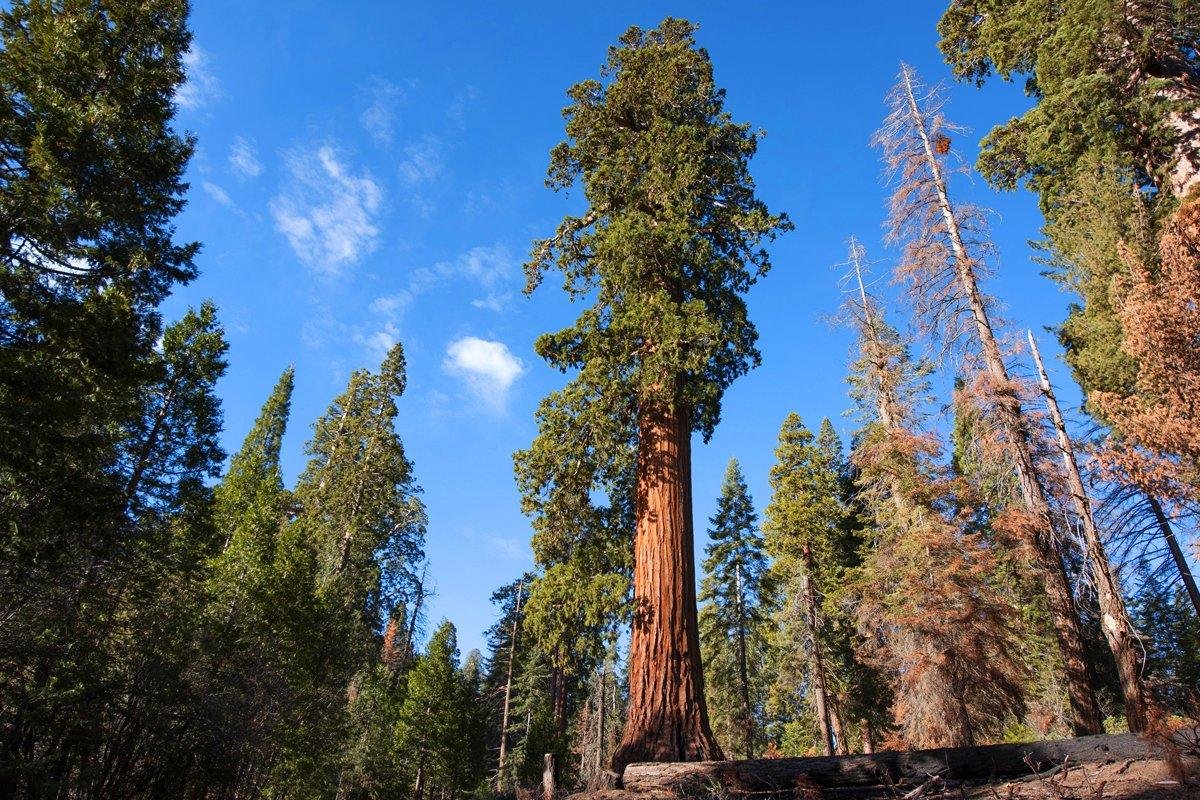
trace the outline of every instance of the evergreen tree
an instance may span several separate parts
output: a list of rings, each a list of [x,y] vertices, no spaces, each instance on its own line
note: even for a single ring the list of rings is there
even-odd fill
[[[1073,191],[1072,181],[1092,163],[1109,163],[1135,170],[1136,185],[1183,197],[1200,179],[1200,126],[1191,113],[1200,101],[1200,59],[1194,45],[1200,35],[1200,9],[1187,2],[1101,3],[1079,0],[1049,4],[1035,0],[954,0],[939,23],[940,46],[956,77],[982,85],[993,72],[1007,81],[1023,74],[1027,91],[1037,102],[1030,110],[993,130],[984,141],[978,168],[992,185],[1011,189],[1024,179],[1040,195],[1047,210]]]
[[[412,478],[412,467],[395,430],[396,398],[405,390],[405,361],[399,343],[386,356],[377,374],[361,369],[351,374],[347,387],[314,426],[314,436],[306,448],[311,458],[294,491],[299,513],[283,530],[276,548],[278,580],[292,602],[280,631],[296,648],[292,683],[296,715],[305,722],[289,729],[272,780],[273,791],[292,794],[321,793],[338,783],[345,748],[353,742],[345,696],[359,668],[378,656],[378,635],[397,604],[419,593],[415,570],[423,557],[425,514]]]
[[[613,760],[618,770],[630,761],[712,758],[720,754],[708,726],[699,661],[690,500],[690,439],[695,430],[708,437],[717,423],[723,390],[759,360],[742,294],[770,264],[761,242],[787,225],[785,218],[772,216],[755,196],[748,169],[758,136],[726,114],[707,53],[695,46],[693,24],[668,18],[656,30],[629,29],[610,53],[602,74],[608,81],[586,80],[570,89],[566,140],[552,150],[548,184],[562,190],[581,182],[590,206],[582,216],[567,216],[554,236],[537,244],[526,270],[531,291],[550,267],[560,269],[571,297],[596,299],[573,326],[538,339],[537,352],[561,370],[579,370],[566,389],[547,397],[539,411],[540,433],[530,450],[517,456],[518,474],[530,509],[561,525],[554,507],[588,509],[592,492],[612,488],[622,475],[635,470],[634,604],[629,715],[623,744]]]
[[[214,491],[213,518],[217,541],[224,542],[221,550],[211,561],[207,577],[207,615],[202,629],[205,649],[211,659],[213,707],[222,709],[225,719],[228,757],[239,765],[238,780],[258,774],[275,756],[278,728],[288,723],[292,700],[290,659],[297,651],[297,643],[284,634],[293,603],[279,569],[277,550],[280,529],[285,521],[290,496],[284,487],[280,464],[280,450],[289,418],[294,371],[289,367],[280,377],[223,478]],[[258,785],[243,786],[244,791],[256,791]]]
[[[767,549],[773,558],[772,571],[787,600],[778,614],[782,640],[779,650],[778,687],[785,708],[794,707],[799,688],[806,686],[824,754],[833,756],[837,743],[833,718],[837,713],[831,700],[832,666],[828,644],[828,622],[824,613],[825,597],[839,578],[834,549],[843,529],[845,511],[839,499],[839,479],[829,453],[818,446],[799,416],[790,412],[781,427],[775,465],[771,471],[772,498],[766,510],[764,529]]]
[[[186,474],[178,485],[134,483],[157,513],[152,532],[135,531],[127,500],[136,435],[153,414],[164,365],[154,349],[163,329],[155,308],[175,284],[191,279],[196,245],[174,242],[173,218],[183,206],[183,176],[193,144],[173,129],[173,94],[184,79],[182,57],[190,45],[185,1],[55,3],[18,0],[0,9],[0,138],[5,162],[0,184],[0,412],[0,529],[0,596],[6,610],[0,650],[0,795],[80,791],[103,769],[110,769],[108,791],[117,794],[156,789],[169,795],[187,771],[128,759],[130,739],[107,736],[120,724],[129,732],[134,720],[179,721],[190,698],[179,669],[188,654],[169,650],[180,627],[164,627],[167,615],[192,589],[178,585],[196,564],[195,541],[167,516],[179,506],[202,516],[203,480],[214,452],[207,441],[177,442],[150,455],[179,459],[155,465]],[[218,413],[196,420],[198,438],[220,425]],[[144,700],[136,710],[127,700],[133,686]],[[137,728],[137,747],[149,747],[146,728]],[[151,607],[130,615],[136,601]],[[83,775],[85,762],[98,771]]]
[[[470,792],[481,783],[485,770],[482,734],[474,692],[459,667],[456,632],[452,624],[444,621],[435,632],[424,653],[417,661],[408,677],[407,695],[400,709],[395,733],[398,752],[405,754],[405,768],[413,778],[411,796],[414,800]]]
[[[723,751],[735,758],[758,758],[765,742],[765,706],[775,592],[750,496],[737,459],[729,460],[715,514],[711,519],[700,597],[699,625],[708,703],[714,730]]]

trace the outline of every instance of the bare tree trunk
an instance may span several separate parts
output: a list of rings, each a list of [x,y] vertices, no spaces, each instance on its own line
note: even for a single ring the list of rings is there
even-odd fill
[[[594,763],[594,772],[598,777],[603,770],[603,757],[605,746],[607,675],[606,662],[601,662],[600,682],[597,709],[597,739]]]
[[[542,784],[544,800],[554,800],[557,794],[557,761],[555,753],[546,753],[544,756],[543,779]]]
[[[826,689],[824,662],[819,638],[818,619],[815,585],[812,579],[813,559],[810,545],[806,543],[802,554],[805,572],[804,577],[803,594],[807,624],[810,639],[811,655],[810,671],[813,688],[813,703],[826,756],[834,755],[833,739],[828,697]]]
[[[740,689],[740,695],[742,703],[742,718],[745,752],[745,758],[755,758],[754,743],[755,726],[751,706],[748,673],[746,632],[747,624],[741,577],[741,566],[739,562],[735,566],[738,618],[737,647]]]
[[[1200,590],[1172,527],[1169,519],[1157,499],[1147,494],[1147,500],[1156,519],[1157,524],[1197,614],[1200,614]]]
[[[697,623],[690,462],[690,424],[685,410],[657,404],[640,410],[634,560],[634,617],[631,631],[629,665],[629,707],[623,740],[613,757],[614,770],[619,774],[633,761],[685,761],[723,758],[710,728],[704,696]]]
[[[412,614],[408,624],[405,646],[402,655],[402,668],[407,666],[412,657],[413,652],[415,632],[419,619],[420,609],[427,594],[426,587],[428,564],[422,568],[422,574],[417,586],[417,592]]]
[[[832,733],[834,738],[835,755],[848,755],[849,752],[844,732],[844,726],[837,701],[831,700],[830,705],[830,716]]]
[[[1128,725],[1132,732],[1142,732],[1149,723],[1147,697],[1142,679],[1143,661],[1138,634],[1131,621],[1094,520],[1091,504],[1080,474],[1072,443],[1032,332],[1027,331],[1028,339],[1052,423],[1056,431],[1073,503],[1080,520],[1101,611],[1101,628],[1115,659],[1120,679]]]
[[[862,741],[863,753],[869,755],[874,753],[875,749],[874,732],[872,724],[869,718],[864,718],[861,720],[862,734]]]
[[[1075,733],[1082,736],[1103,731],[1102,719],[1093,686],[1091,671],[1070,586],[1055,542],[1049,504],[1037,474],[1018,398],[1008,391],[1009,377],[978,284],[973,260],[966,250],[957,217],[950,202],[943,173],[928,134],[928,127],[913,90],[911,72],[906,68],[902,73],[908,103],[935,186],[939,208],[948,231],[960,288],[970,307],[986,368],[992,379],[1004,389],[997,401],[999,421],[1007,439],[1017,474],[1024,506],[1036,527],[1028,533],[1064,665]]]
[[[503,792],[505,780],[504,772],[506,764],[508,744],[508,731],[517,638],[524,583],[523,579],[518,583],[513,622],[510,637],[510,648],[504,696],[496,784],[497,792]]]

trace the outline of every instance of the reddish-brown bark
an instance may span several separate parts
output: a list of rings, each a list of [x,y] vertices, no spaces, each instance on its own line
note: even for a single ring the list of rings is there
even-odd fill
[[[687,415],[678,408],[656,405],[642,409],[639,428],[634,577],[634,619],[631,632],[629,664],[629,710],[623,740],[613,757],[613,768],[619,775],[627,764],[635,762],[717,760],[724,758],[710,728],[704,696],[697,623],[690,462],[690,427]]]

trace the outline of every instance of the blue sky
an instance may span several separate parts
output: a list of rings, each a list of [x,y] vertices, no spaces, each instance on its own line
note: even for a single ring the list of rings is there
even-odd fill
[[[579,194],[558,196],[543,186],[549,148],[561,139],[566,87],[596,74],[608,47],[631,23],[649,27],[671,14],[696,21],[733,115],[769,132],[752,167],[763,200],[797,225],[773,247],[774,270],[750,293],[750,312],[760,331],[764,365],[729,389],[718,433],[694,451],[698,546],[728,458],[740,458],[759,508],[769,499],[766,481],[779,424],[796,409],[813,428],[827,415],[846,437],[853,428],[844,379],[850,337],[824,320],[841,302],[833,265],[845,259],[845,237],[857,233],[885,273],[893,254],[880,243],[887,189],[869,139],[884,114],[883,98],[903,58],[933,81],[949,77],[936,48],[935,23],[946,2],[770,3],[430,3],[204,0],[194,5],[190,82],[180,94],[180,125],[198,136],[188,207],[179,220],[179,237],[202,241],[201,277],[168,301],[168,317],[208,297],[218,304],[231,341],[230,368],[219,388],[225,404],[227,450],[236,449],[282,368],[296,365],[296,391],[284,462],[290,479],[300,472],[309,428],[355,367],[375,365],[391,341],[403,340],[411,372],[398,423],[429,509],[428,552],[437,592],[429,618],[456,622],[463,651],[479,645],[493,614],[488,595],[529,566],[528,522],[519,512],[510,455],[533,439],[536,402],[564,380],[531,352],[536,335],[566,325],[577,314],[550,279],[532,299],[521,295],[521,263],[533,238],[549,234],[563,214],[578,208]],[[1063,319],[1069,298],[1039,274],[1027,242],[1037,237],[1040,218],[1030,194],[993,194],[981,181],[959,178],[956,194],[991,207],[1001,269],[989,288],[1001,297],[1014,328],[1051,325]],[[949,115],[971,129],[953,145],[970,162],[985,131],[1028,107],[1019,86],[996,83],[983,90],[953,85]],[[1040,339],[1065,402],[1078,402],[1051,335]]]

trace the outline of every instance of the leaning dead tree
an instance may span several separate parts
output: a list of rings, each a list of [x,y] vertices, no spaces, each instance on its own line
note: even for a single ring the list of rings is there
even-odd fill
[[[1032,331],[1027,331],[1029,346],[1038,372],[1040,387],[1055,431],[1065,470],[1068,488],[1080,525],[1101,613],[1101,628],[1117,664],[1128,724],[1133,731],[1144,730],[1149,722],[1146,691],[1142,678],[1144,654],[1137,632],[1132,623],[1095,522],[1091,501],[1083,483],[1072,443]]]
[[[890,239],[904,244],[904,258],[896,276],[908,285],[926,330],[949,343],[965,340],[982,365],[976,377],[989,396],[997,428],[1001,431],[1018,479],[1024,515],[1018,526],[1033,555],[1033,563],[1044,591],[1064,667],[1075,732],[1082,735],[1102,731],[1102,719],[1072,593],[1055,535],[1048,496],[1038,475],[1030,433],[1015,383],[1011,379],[979,283],[989,245],[977,210],[954,204],[949,196],[945,161],[951,145],[949,134],[958,131],[941,113],[946,100],[939,91],[922,86],[913,68],[902,63],[899,79],[888,97],[891,110],[874,142],[882,148],[886,165],[897,186],[891,198]]]

